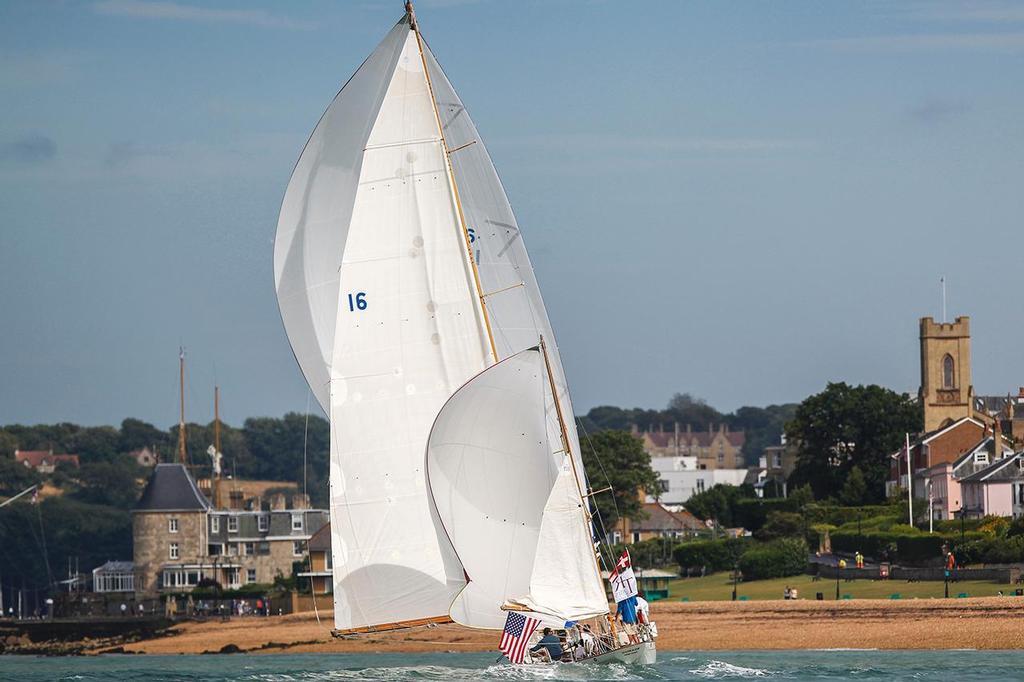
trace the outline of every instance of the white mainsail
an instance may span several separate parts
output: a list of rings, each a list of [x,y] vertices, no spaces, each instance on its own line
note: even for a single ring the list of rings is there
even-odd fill
[[[440,411],[431,432],[427,449],[428,483],[439,523],[450,540],[469,580],[449,611],[456,622],[472,627],[502,629],[506,615],[500,607],[508,601],[546,617],[557,624],[607,613],[608,604],[597,569],[589,524],[569,459],[549,438],[545,407],[552,393],[541,349],[536,346],[504,360],[480,373],[456,392]]]
[[[319,122],[295,166],[282,206],[275,245],[275,277],[281,313],[295,356],[312,390],[331,421],[330,495],[336,629],[343,630],[444,619],[466,580],[446,538],[435,531],[424,477],[424,452],[433,420],[453,391],[496,360],[535,344],[540,333],[550,338],[550,328],[526,252],[500,182],[464,108],[452,117],[458,99],[407,13],[340,91]],[[557,382],[567,401],[561,365],[553,353]],[[462,135],[476,141],[459,151]]]

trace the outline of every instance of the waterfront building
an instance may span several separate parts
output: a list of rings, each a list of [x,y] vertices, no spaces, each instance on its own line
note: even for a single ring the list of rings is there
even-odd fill
[[[967,518],[980,518],[987,515],[1010,517],[1016,518],[1024,514],[1024,451],[997,460],[983,469],[963,478],[960,482],[963,496],[963,512]]]
[[[636,521],[623,519],[618,530],[613,531],[610,541],[614,544],[621,542],[636,543],[655,538],[681,539],[694,536],[700,531],[707,530],[707,526],[693,514],[681,508],[672,508],[657,502],[643,504],[643,518]]]
[[[92,570],[93,591],[97,593],[131,593],[135,592],[134,579],[135,575],[133,562],[127,561],[109,561]]]
[[[298,573],[299,577],[309,578],[311,591],[315,594],[331,594],[333,590],[331,542],[330,524],[328,523],[315,533],[308,542],[309,562],[309,571]]]
[[[247,510],[214,508],[182,464],[157,464],[141,498],[132,513],[134,549],[135,591],[140,596],[190,591],[205,580],[213,580],[225,588],[237,588],[247,584],[268,584],[279,576],[292,576],[292,564],[306,559],[306,542],[327,523],[328,511],[309,508],[304,496],[294,496],[292,508],[287,508],[285,495],[271,497],[269,508],[265,510],[259,500]]]

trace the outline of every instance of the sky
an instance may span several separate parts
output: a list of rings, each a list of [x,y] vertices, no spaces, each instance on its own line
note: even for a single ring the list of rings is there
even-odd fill
[[[948,316],[971,315],[976,392],[1001,395],[1024,384],[1021,354],[1024,318],[1017,277],[1024,250],[1024,6],[1020,3],[623,2],[418,0],[417,12],[424,35],[475,119],[516,211],[552,319],[578,414],[598,404],[662,408],[675,392],[688,392],[721,409],[797,401],[833,382],[874,383],[913,393],[919,382],[917,319],[942,316],[940,277],[947,278]],[[220,384],[225,421],[316,409],[284,337],[273,286],[272,245],[281,198],[304,141],[336,92],[402,14],[400,0],[253,2],[170,0],[5,1],[0,11],[0,423],[116,424],[129,415],[166,426],[177,421],[178,347],[187,349],[187,419],[211,421],[214,383]]]

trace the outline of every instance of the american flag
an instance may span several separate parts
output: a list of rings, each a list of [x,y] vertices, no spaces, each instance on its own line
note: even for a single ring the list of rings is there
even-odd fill
[[[516,664],[523,663],[529,638],[540,622],[538,619],[530,618],[515,612],[510,612],[507,617],[499,648],[511,662]]]

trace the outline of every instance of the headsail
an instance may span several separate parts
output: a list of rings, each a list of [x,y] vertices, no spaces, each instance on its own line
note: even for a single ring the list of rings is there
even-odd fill
[[[506,616],[500,606],[512,600],[540,614],[552,616],[557,623],[606,613],[608,605],[597,569],[587,521],[570,463],[558,443],[549,439],[545,405],[550,402],[550,384],[540,347],[521,352],[483,371],[456,392],[440,411],[431,432],[427,449],[428,482],[441,531],[448,536],[470,580],[450,608],[453,620],[471,627],[502,629]]]

